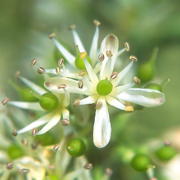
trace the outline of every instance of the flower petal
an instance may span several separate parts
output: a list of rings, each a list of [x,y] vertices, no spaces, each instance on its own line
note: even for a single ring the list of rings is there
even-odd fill
[[[93,130],[93,140],[96,147],[101,148],[105,147],[109,142],[110,141],[111,133],[111,126],[110,121],[109,114],[105,100],[100,101],[99,99],[98,103],[102,103],[102,104],[101,108],[96,110],[95,116],[95,120]]]
[[[108,97],[107,100],[107,101],[110,105],[115,107],[121,110],[125,110],[125,105],[121,103],[121,102],[116,99],[112,97]]]
[[[47,132],[55,126],[60,120],[61,114],[57,114],[53,116],[52,117],[48,123],[36,134],[39,135],[43,134]]]
[[[40,107],[42,106],[39,105],[39,103],[29,102],[15,101],[9,101],[8,104],[19,108],[30,110],[40,111],[44,111],[44,109]]]
[[[16,132],[19,134],[21,134],[31,130],[40,126],[41,126],[46,123],[51,119],[53,114],[51,113],[50,113],[46,115],[31,123],[30,124]]]
[[[41,87],[37,85],[31,81],[25,78],[20,76],[20,78],[19,76],[20,80],[30,88],[36,92],[37,93],[41,95],[47,92]]]
[[[90,97],[87,97],[83,99],[79,100],[78,105],[84,105],[91,104],[95,103],[95,99],[93,97],[89,96]]]
[[[69,63],[70,64],[73,66],[74,66],[75,57],[65,48],[64,47],[63,45],[58,42],[55,38],[52,38],[52,40],[54,44],[57,48],[62,54],[64,57]]]
[[[118,96],[119,99],[130,102],[147,107],[159,106],[165,102],[165,97],[164,93],[161,92],[156,90],[148,89],[135,88],[131,88],[124,92],[120,93]]]

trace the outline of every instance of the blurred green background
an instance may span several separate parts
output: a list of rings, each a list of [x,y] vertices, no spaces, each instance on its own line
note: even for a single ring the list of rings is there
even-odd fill
[[[180,0],[86,0],[1,0],[0,11],[0,84],[1,88],[10,88],[7,84],[7,80],[13,76],[17,70],[21,70],[23,74],[29,77],[33,76],[30,61],[33,58],[38,58],[42,64],[50,65],[52,60],[52,54],[54,50],[54,46],[48,38],[48,34],[54,31],[58,32],[60,38],[72,47],[72,38],[68,29],[69,24],[76,24],[79,33],[86,46],[89,47],[94,30],[92,22],[96,18],[102,23],[100,39],[102,39],[104,35],[111,32],[116,34],[119,38],[121,42],[128,41],[131,46],[131,53],[137,56],[140,62],[147,60],[150,56],[154,47],[159,47],[159,52],[157,60],[156,77],[155,82],[161,82],[165,79],[170,78],[171,82],[166,87],[164,91],[167,99],[166,103],[160,107],[136,112],[128,123],[125,134],[137,142],[141,143],[150,138],[159,137],[167,131],[174,127],[180,127],[179,117],[180,85],[179,81],[180,75]],[[129,174],[126,179],[130,180]]]

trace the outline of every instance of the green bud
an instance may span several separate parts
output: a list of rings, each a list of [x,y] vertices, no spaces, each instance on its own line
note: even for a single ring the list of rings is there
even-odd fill
[[[21,98],[25,101],[34,102],[38,101],[38,99],[35,95],[35,94],[31,89],[27,88],[23,88],[19,90],[21,91],[20,92]]]
[[[158,159],[160,159],[162,161],[168,161],[172,159],[176,154],[177,152],[176,151],[172,146],[164,145],[164,146],[159,148],[155,153]]]
[[[144,83],[148,82],[154,78],[155,72],[155,61],[157,57],[158,50],[159,49],[155,48],[150,59],[144,63],[140,64],[138,68],[137,75],[140,79],[142,83]]]
[[[146,86],[144,87],[146,88],[155,90],[162,91],[162,86],[159,84],[155,83],[151,83]]]
[[[70,140],[67,145],[67,150],[70,155],[76,157],[80,156],[84,154],[86,150],[86,146],[83,140],[78,138],[73,138],[75,139]]]
[[[48,132],[44,134],[43,134],[40,136],[35,136],[35,140],[43,146],[48,146],[53,145],[59,143],[59,139],[58,136],[56,136],[53,134],[49,132]]]
[[[143,154],[136,154],[131,161],[131,165],[135,170],[140,171],[146,171],[151,165],[151,161],[149,157],[147,155]]]
[[[51,93],[46,93],[44,94],[40,97],[39,102],[42,108],[48,111],[51,111],[57,108],[58,106],[58,100],[56,96]]]
[[[85,70],[86,69],[85,66],[84,62],[85,58],[90,64],[91,62],[91,61],[89,57],[89,55],[88,57],[86,52],[81,52],[83,53],[78,53],[78,54],[75,60],[75,64],[77,68],[81,70]]]
[[[108,80],[103,80],[99,81],[99,83],[97,85],[96,89],[99,95],[105,96],[111,93],[113,87],[112,83]]]
[[[14,144],[10,146],[9,146],[7,150],[7,153],[12,160],[22,157],[24,154],[24,153],[23,149],[19,146],[15,144]]]

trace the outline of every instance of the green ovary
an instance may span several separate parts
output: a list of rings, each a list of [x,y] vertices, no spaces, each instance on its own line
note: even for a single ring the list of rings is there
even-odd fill
[[[99,83],[97,85],[96,89],[99,95],[105,96],[111,93],[111,92],[113,88],[113,87],[112,83],[108,80],[103,80],[99,81]]]

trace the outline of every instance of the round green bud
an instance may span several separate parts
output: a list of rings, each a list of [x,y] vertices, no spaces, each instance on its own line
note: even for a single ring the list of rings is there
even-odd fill
[[[67,145],[67,150],[70,155],[76,157],[80,156],[84,154],[86,150],[86,146],[83,140],[78,138],[73,138],[75,139],[70,140],[68,144]]]
[[[131,165],[135,170],[140,171],[145,171],[151,166],[151,162],[150,158],[146,155],[142,154],[136,154],[131,161]]]
[[[103,80],[99,81],[99,83],[97,85],[96,89],[99,95],[105,96],[111,93],[111,92],[113,88],[113,87],[112,83],[108,80]]]
[[[24,154],[24,153],[23,149],[19,146],[15,144],[14,144],[10,146],[9,146],[7,150],[7,153],[12,160],[22,157]]]
[[[137,75],[140,79],[142,83],[144,83],[148,82],[153,79],[155,73],[154,70],[154,65],[151,65],[153,64],[146,62],[148,63],[146,63],[139,65]]]
[[[46,93],[44,94],[40,97],[39,102],[42,108],[48,111],[51,111],[58,107],[58,100],[56,96],[51,93]]]
[[[21,97],[24,101],[34,102],[38,101],[38,98],[37,98],[32,90],[28,88],[22,88],[24,89],[20,89],[20,93]]]
[[[173,147],[166,145],[164,146],[159,148],[155,153],[158,159],[160,159],[162,161],[169,161],[170,160],[175,156],[177,152],[176,151]]]
[[[84,53],[81,53],[76,57],[75,62],[76,67],[81,70],[85,70],[86,68],[85,69],[84,59],[86,59],[90,64],[91,62],[91,61],[89,57],[89,55],[88,57],[86,52],[82,52]]]
[[[43,134],[40,136],[35,136],[35,140],[43,146],[48,146],[53,145],[59,143],[59,139],[58,136],[56,136],[53,134],[49,132],[48,132],[44,134]]]
[[[155,83],[151,83],[146,86],[144,87],[146,88],[155,90],[162,91],[162,88],[160,84]]]

